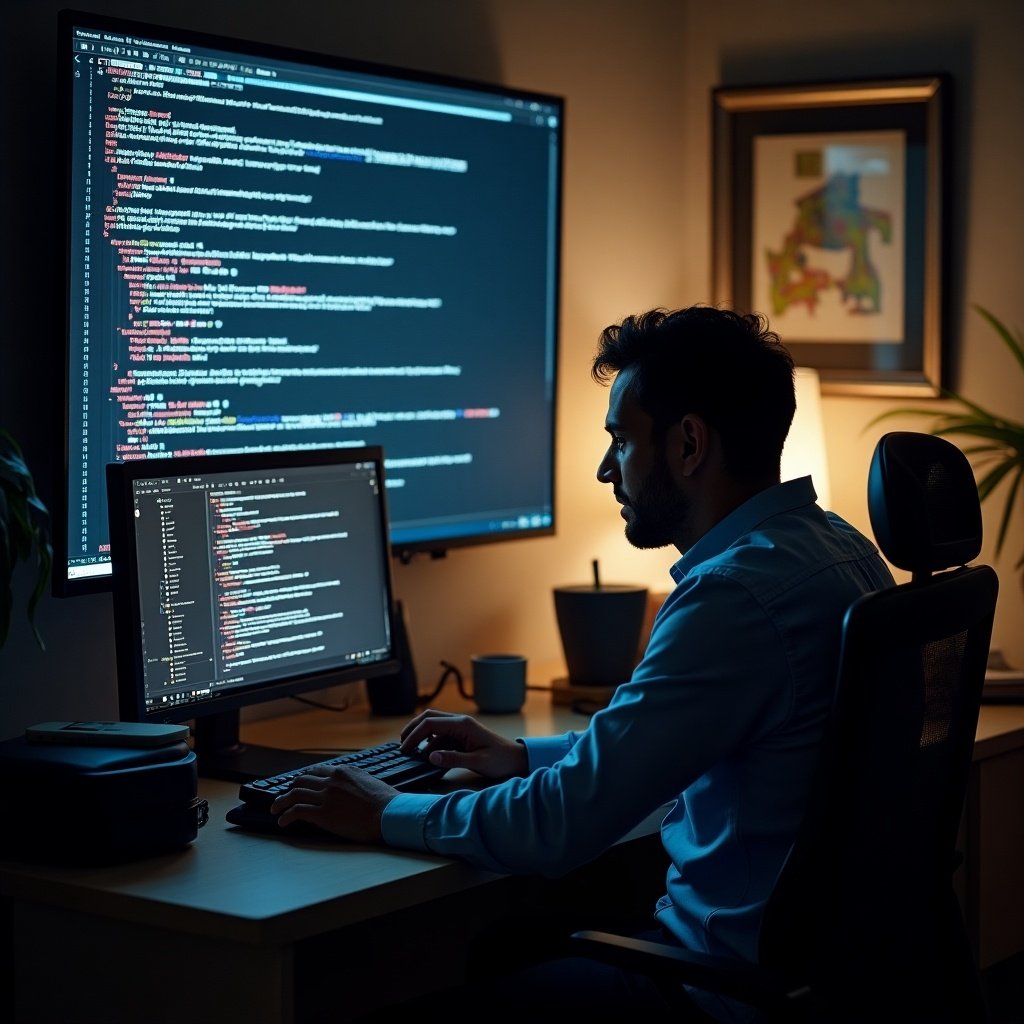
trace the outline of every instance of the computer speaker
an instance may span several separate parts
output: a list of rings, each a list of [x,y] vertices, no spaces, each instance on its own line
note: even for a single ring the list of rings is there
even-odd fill
[[[410,647],[407,622],[402,601],[395,601],[394,642],[395,653],[400,663],[397,672],[366,680],[367,693],[372,713],[376,715],[387,716],[409,715],[415,712],[418,702],[418,682]]]

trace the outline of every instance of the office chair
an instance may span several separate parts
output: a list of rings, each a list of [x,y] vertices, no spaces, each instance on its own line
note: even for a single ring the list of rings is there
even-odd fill
[[[909,582],[858,598],[845,615],[836,695],[800,830],[765,907],[756,965],[742,965],[669,946],[597,932],[576,932],[571,941],[572,952],[667,980],[677,990],[682,983],[726,995],[760,1009],[768,1021],[982,1023],[987,1015],[975,961],[953,885],[958,828],[966,793],[998,586],[993,569],[966,564],[980,553],[982,531],[980,505],[971,466],[961,451],[944,439],[921,433],[897,432],[884,435],[875,448],[869,476],[869,514],[879,547],[892,564],[913,574]]]

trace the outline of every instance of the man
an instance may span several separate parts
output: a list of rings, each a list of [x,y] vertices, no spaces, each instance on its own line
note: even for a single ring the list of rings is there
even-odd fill
[[[438,766],[467,767],[500,782],[485,789],[440,795],[402,794],[360,772],[339,771],[307,781],[274,803],[281,822],[308,820],[350,838],[456,856],[497,871],[559,875],[594,858],[664,803],[672,805],[660,829],[671,867],[654,917],[667,935],[687,948],[755,961],[761,912],[797,829],[836,675],[843,615],[858,596],[894,583],[873,545],[843,520],[818,508],[810,478],[779,484],[780,455],[795,409],[792,359],[761,318],[697,305],[671,314],[657,309],[605,329],[593,366],[595,380],[611,383],[606,429],[611,437],[597,479],[612,486],[629,541],[641,549],[674,545],[681,557],[670,570],[676,584],[655,620],[645,657],[583,732],[542,739],[504,740],[466,716],[425,710],[401,734],[405,750],[423,749]],[[573,989],[574,970],[562,963],[503,993],[551,1010],[565,992],[564,1007],[578,1009],[584,992],[608,1015],[617,999],[647,1020],[679,1014],[639,979],[606,977],[611,968],[592,968],[579,991]],[[732,1019],[735,1008],[703,993],[691,995],[714,1019]],[[695,1008],[690,1019],[707,1019]]]

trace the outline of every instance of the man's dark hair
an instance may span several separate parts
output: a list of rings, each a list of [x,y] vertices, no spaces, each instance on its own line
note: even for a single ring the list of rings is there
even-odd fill
[[[669,427],[687,414],[697,414],[720,434],[726,469],[742,480],[778,474],[781,451],[795,411],[793,359],[761,314],[743,314],[707,306],[694,306],[676,311],[657,309],[628,318],[603,330],[592,368],[593,379],[605,384],[624,369],[635,368],[625,392],[653,419],[653,439],[660,443]]]

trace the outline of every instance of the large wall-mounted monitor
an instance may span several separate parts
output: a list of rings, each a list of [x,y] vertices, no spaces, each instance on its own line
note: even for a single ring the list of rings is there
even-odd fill
[[[394,554],[547,534],[554,530],[554,435],[559,276],[562,101],[557,97],[72,12],[61,12],[59,45],[63,162],[67,179],[65,500],[56,527],[55,590],[66,595],[109,588],[110,563],[104,468],[109,462],[372,445],[385,449]]]
[[[124,721],[173,722],[195,720],[195,747],[202,773],[231,778],[267,777],[316,758],[239,745],[240,709],[258,703],[396,671],[397,667],[383,462],[379,447],[318,452],[290,452],[140,461],[109,465],[107,472],[114,572],[113,583],[120,714]]]

